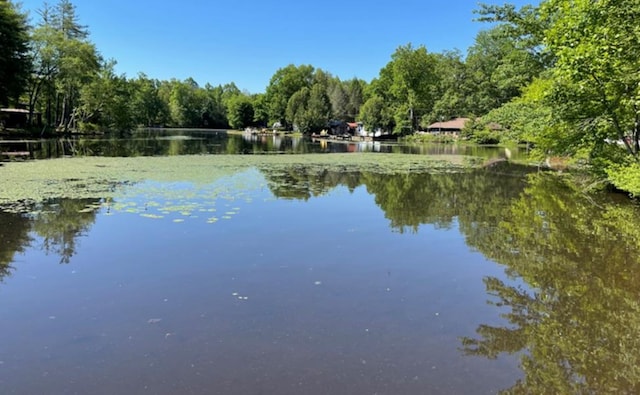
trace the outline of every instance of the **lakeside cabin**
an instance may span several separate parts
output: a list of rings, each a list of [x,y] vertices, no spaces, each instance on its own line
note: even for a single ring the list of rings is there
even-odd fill
[[[452,135],[456,137],[459,137],[462,131],[470,120],[470,118],[459,117],[445,122],[437,122],[430,124],[427,128],[426,132],[433,134],[443,134]],[[492,131],[500,131],[504,128],[499,124],[494,122],[490,122],[483,126],[488,129]],[[476,121],[482,121],[479,117]]]
[[[448,121],[441,122],[437,122],[430,124],[427,128],[427,132],[435,134],[449,134],[459,136],[466,123],[470,121],[470,118],[465,118],[459,117]]]
[[[25,127],[29,125],[29,111],[25,109],[13,108],[0,108],[0,128],[20,129]],[[33,115],[34,122],[31,124],[41,125],[42,121],[41,114],[38,112],[34,112]]]

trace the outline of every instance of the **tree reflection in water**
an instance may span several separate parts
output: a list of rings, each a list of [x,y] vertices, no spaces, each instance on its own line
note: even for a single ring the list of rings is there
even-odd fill
[[[496,278],[485,278],[487,292],[493,296],[495,305],[509,311],[503,315],[511,325],[506,327],[482,325],[477,329],[479,339],[462,338],[463,349],[466,354],[494,358],[501,353],[523,352],[521,364],[525,377],[503,393],[640,393],[640,260],[640,209],[626,201],[596,200],[586,196],[573,186],[554,177],[536,175],[531,177],[525,190],[512,203],[508,213],[499,224],[493,238],[470,240],[472,244],[488,257],[504,265],[510,278],[525,281],[530,288],[508,284]]]
[[[11,273],[13,269],[12,264],[15,258],[15,254],[23,252],[29,244],[31,240],[29,235],[31,223],[26,215],[17,213],[3,211],[0,208],[0,282]]]
[[[495,358],[502,353],[520,353],[524,378],[503,393],[640,393],[640,249],[640,208],[624,197],[588,196],[568,181],[553,175],[535,172],[524,177],[521,169],[499,165],[498,168],[451,174],[389,174],[334,172],[293,169],[266,174],[272,192],[280,197],[306,199],[326,193],[337,185],[344,185],[351,189],[364,185],[384,212],[392,228],[398,231],[417,231],[421,223],[449,227],[455,218],[468,244],[496,262],[503,265],[511,284],[492,276],[485,279],[486,290],[499,310],[509,311],[502,315],[511,324],[503,327],[481,325],[477,328],[478,338],[461,338],[464,354]]]
[[[346,167],[339,171],[330,171],[322,167],[313,167],[305,166],[263,170],[272,193],[278,197],[306,200],[314,196],[322,196],[341,184],[351,191],[362,185],[374,196],[376,204],[383,210],[393,229],[400,232],[409,231],[416,232],[421,224],[435,224],[442,227],[449,227],[455,218],[457,218],[468,237],[479,237],[476,232],[485,231],[501,220],[511,201],[518,196],[526,184],[525,175],[533,170],[528,167],[498,163],[495,167],[461,172],[417,173],[404,171],[381,173],[373,171],[352,171]]]
[[[97,218],[95,210],[100,204],[100,199],[55,199],[43,203],[22,205],[17,210],[15,205],[0,208],[0,263],[0,280],[10,274],[13,269],[12,264],[15,259],[15,254],[23,252],[37,240],[41,242],[40,247],[48,254],[54,254],[60,256],[60,263],[69,263],[76,250],[77,239],[88,231]]]
[[[556,176],[535,172],[527,175],[528,169],[499,164],[496,168],[437,174],[402,172],[384,174],[346,169],[330,171],[321,167],[293,166],[262,170],[272,193],[281,198],[306,200],[327,193],[337,186],[345,186],[351,191],[364,186],[385,214],[392,229],[399,232],[416,232],[423,223],[449,228],[456,221],[468,244],[505,268],[508,280],[490,277],[484,279],[488,295],[509,324],[502,326],[481,325],[477,328],[478,338],[461,338],[462,350],[467,355],[495,358],[502,353],[520,354],[524,377],[503,393],[640,393],[640,224],[640,208],[626,199],[615,200],[612,196],[586,196],[575,186]],[[75,251],[78,237],[86,233],[95,220],[95,210],[87,209],[100,203],[98,199],[80,200],[60,199],[29,208],[26,215],[0,210],[0,278],[9,274],[15,255],[33,242],[32,235],[41,237],[44,251],[59,255],[62,262],[69,262]]]
[[[46,253],[60,256],[60,263],[70,263],[71,257],[75,254],[77,239],[86,234],[97,218],[95,210],[100,206],[100,199],[56,199],[33,207],[32,229],[42,240],[42,248]]]

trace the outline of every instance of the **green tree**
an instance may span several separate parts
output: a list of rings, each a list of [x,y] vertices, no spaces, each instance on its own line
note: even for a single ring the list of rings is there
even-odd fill
[[[167,104],[169,111],[169,124],[174,127],[199,127],[203,126],[204,102],[204,95],[201,94],[201,90],[196,81],[189,77],[188,79],[181,81],[174,79],[163,83],[160,88],[159,94],[163,101]]]
[[[515,5],[507,3],[503,5],[498,5],[480,4],[480,8],[473,12],[480,15],[477,21],[494,23],[498,23],[503,34],[510,39],[518,50],[524,51],[533,57],[538,65],[534,68],[545,70],[553,66],[555,59],[553,53],[549,52],[544,44],[545,40],[545,33],[549,26],[548,22],[540,17],[540,8],[544,1],[537,6],[533,5],[525,5],[517,9]]]
[[[436,121],[452,119],[456,117],[465,117],[471,115],[471,110],[469,104],[469,97],[473,88],[468,81],[467,69],[460,52],[456,51],[449,51],[441,54],[434,54],[434,69],[437,83],[433,86],[435,100],[432,111],[422,117],[420,124],[423,128]]]
[[[304,86],[303,88],[295,92],[290,98],[287,105],[285,117],[287,123],[293,126],[294,130],[307,131],[311,125],[306,124],[305,114],[309,100],[310,93],[310,89]]]
[[[508,25],[500,24],[477,35],[475,44],[468,51],[466,62],[466,76],[465,83],[472,86],[464,89],[468,93],[467,104],[470,113],[479,115],[483,115],[520,95],[522,89],[541,73],[542,69],[538,59],[526,49],[520,48],[519,42],[508,34]]]
[[[255,124],[262,126],[268,126],[269,120],[268,104],[266,100],[266,94],[257,94],[252,97],[253,99],[254,118],[253,120]]]
[[[554,108],[556,117],[554,127],[564,131],[565,138],[547,149],[573,155],[582,153],[591,158],[593,163],[600,166],[609,178],[619,187],[640,195],[640,183],[632,181],[640,178],[640,75],[638,71],[640,63],[640,35],[637,28],[637,21],[640,16],[640,3],[634,0],[612,1],[596,1],[578,0],[570,2],[555,0],[549,0],[541,4],[542,18],[548,26],[545,32],[545,42],[556,59],[552,76],[554,84],[546,98]],[[620,141],[621,149],[617,148],[607,141]]]
[[[270,80],[270,82],[266,89],[266,101],[268,108],[270,123],[279,122],[286,125],[287,119],[286,114],[289,101],[294,94],[303,88],[311,89],[314,79],[314,68],[310,65],[303,65],[299,66],[289,65],[276,71]]]
[[[12,102],[17,102],[20,95],[23,92],[31,70],[31,62],[28,55],[28,30],[26,17],[12,1],[4,0],[0,2],[0,105],[5,106]]]
[[[215,87],[207,83],[203,90],[198,91],[202,97],[203,105],[203,121],[206,127],[219,128],[224,128],[228,127],[227,110],[225,103],[227,99],[228,94],[225,94],[225,88],[221,85]]]
[[[309,127],[308,132],[315,132],[325,128],[331,115],[331,105],[330,100],[326,92],[326,86],[323,84],[317,83],[312,86],[310,93],[305,115]]]
[[[373,131],[379,129],[388,130],[391,126],[392,122],[387,105],[384,100],[384,99],[376,95],[366,101],[362,106],[360,112],[360,118],[366,130]]]
[[[57,49],[57,43],[62,40],[60,34],[50,22],[50,16],[53,12],[52,7],[45,3],[43,7],[39,12],[41,20],[38,26],[32,31],[30,39],[30,56],[32,60],[33,71],[27,88],[29,100],[29,113],[31,118],[36,109],[43,110],[46,124],[51,126],[55,121],[55,116],[53,106],[55,95],[55,79],[59,71],[59,57],[60,53]],[[43,104],[40,100],[43,95],[45,103]]]
[[[55,11],[51,19],[58,34],[57,50],[60,52],[58,74],[56,81],[56,89],[60,107],[58,119],[58,128],[65,131],[75,127],[78,120],[76,116],[76,107],[78,103],[79,91],[83,85],[91,81],[96,75],[100,66],[100,57],[93,43],[88,41],[88,32],[85,26],[79,24],[75,6],[68,0],[61,0],[56,4]]]
[[[137,78],[131,81],[132,89],[131,107],[134,115],[136,124],[148,127],[159,125],[163,125],[167,122],[168,116],[168,104],[162,101],[159,95],[159,81],[150,79],[143,73],[139,73]]]
[[[540,78],[535,80],[524,89],[522,96],[518,97],[496,109],[492,110],[481,119],[480,124],[485,127],[492,124],[498,124],[501,128],[500,134],[501,140],[515,142],[532,142],[542,147],[548,147],[550,142],[545,140],[556,140],[557,132],[550,128],[553,118],[553,108],[541,99],[553,83],[548,79]],[[531,154],[531,159],[544,159],[545,153],[538,149]]]
[[[366,100],[365,92],[368,84],[363,80],[354,77],[353,79],[343,82],[344,89],[348,99],[346,110],[346,120],[350,121],[354,121],[358,119],[360,114],[360,109]]]
[[[82,130],[82,125],[96,124],[108,130],[129,131],[135,126],[135,120],[132,103],[132,85],[124,75],[118,76],[114,72],[115,61],[109,61],[103,65],[95,78],[81,87],[80,92],[79,106],[76,111]]]
[[[356,78],[342,82],[339,78],[335,77],[329,80],[327,91],[327,95],[331,104],[332,118],[352,122],[358,119],[360,108],[364,102],[364,90],[366,86],[366,82]]]
[[[380,72],[380,77],[372,82],[372,88],[374,93],[383,99],[392,112],[395,122],[394,133],[404,133],[411,132],[417,129],[419,121],[423,115],[431,112],[435,101],[434,92],[434,85],[436,84],[435,63],[434,57],[422,46],[416,49],[409,45],[399,47],[392,55],[392,59]]]
[[[293,94],[288,103],[286,113],[286,119],[289,124],[293,125],[294,129],[304,133],[316,132],[326,127],[331,115],[331,104],[326,92],[326,86],[322,83],[318,83],[313,85],[311,89],[305,87]]]
[[[88,33],[85,27],[79,24],[74,5],[69,0],[60,0],[54,8],[46,4],[40,12],[40,23],[34,30],[32,36],[32,56],[34,60],[34,71],[29,93],[30,110],[38,109],[43,110],[47,124],[58,126],[60,130],[66,131],[76,126],[77,120],[77,107],[79,103],[79,92],[82,86],[95,78],[100,67],[100,57],[93,43],[88,40]],[[43,104],[42,99],[43,92],[45,96]]]
[[[345,120],[349,120],[349,98],[346,89],[345,85],[337,78],[330,81],[327,93],[330,101],[331,105],[332,118],[336,119]]]
[[[244,95],[237,95],[229,100],[227,103],[227,109],[229,125],[235,129],[242,129],[253,124],[254,114],[254,110],[251,98]]]
[[[223,105],[226,107],[229,101],[238,96],[242,94],[241,90],[237,87],[235,83],[231,82],[221,86],[222,91],[221,96],[221,100]]]

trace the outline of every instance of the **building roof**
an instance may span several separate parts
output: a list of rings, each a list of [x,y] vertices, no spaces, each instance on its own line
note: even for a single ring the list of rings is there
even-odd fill
[[[490,122],[486,124],[486,127],[490,130],[495,131],[499,131],[503,129],[503,127],[499,124],[495,122]]]
[[[7,108],[2,108],[1,110],[0,108],[0,112],[11,113],[23,113],[28,114],[29,112],[30,111],[25,109]]]
[[[448,130],[462,130],[467,122],[471,120],[468,118],[456,118],[450,121],[442,122],[436,122],[429,125],[427,129],[430,130],[437,130],[441,129]]]

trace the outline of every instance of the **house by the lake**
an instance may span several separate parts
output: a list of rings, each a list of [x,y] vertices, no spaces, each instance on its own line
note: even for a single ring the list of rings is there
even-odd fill
[[[29,111],[25,109],[11,108],[0,108],[0,127],[5,128],[11,128],[20,129],[25,127],[29,125]],[[30,123],[36,125],[41,125],[42,120],[40,112],[33,112],[33,122]]]
[[[459,135],[463,128],[465,127],[466,123],[470,121],[470,118],[464,118],[460,117],[447,121],[431,123],[427,128],[427,132],[436,134],[441,133]]]
[[[340,120],[333,120],[328,123],[328,131],[330,135],[343,136],[349,135],[354,136],[359,136],[361,131],[362,131],[363,127],[361,122],[347,122]]]

